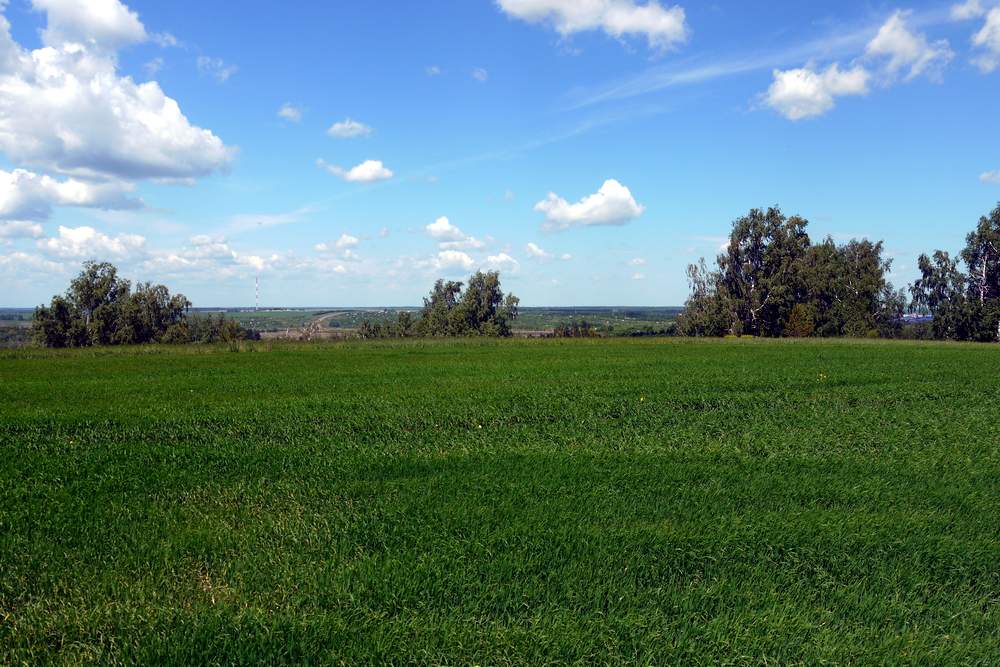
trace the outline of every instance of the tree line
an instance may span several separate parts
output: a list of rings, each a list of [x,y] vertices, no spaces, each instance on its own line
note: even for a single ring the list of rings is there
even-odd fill
[[[808,235],[806,218],[784,215],[779,208],[755,209],[734,221],[728,242],[711,269],[703,259],[687,268],[691,291],[673,332],[685,336],[899,337],[906,332],[905,312],[928,316],[931,320],[919,337],[971,341],[1000,341],[1000,204],[967,235],[965,247],[955,258],[942,249],[919,257],[920,277],[906,290],[896,289],[888,279],[893,260],[885,256],[884,243],[856,239],[837,244],[830,236],[815,244]],[[183,294],[173,294],[164,286],[145,282],[134,285],[118,276],[116,267],[106,262],[87,262],[65,292],[35,310],[31,330],[35,342],[50,347],[157,343],[230,342],[259,336],[226,317],[200,317],[189,314],[191,303]],[[466,336],[509,337],[518,314],[519,298],[502,290],[499,273],[478,271],[466,282],[436,280],[417,317],[403,310],[393,322],[362,321],[358,334],[363,338],[449,337]],[[553,335],[567,337],[594,336],[598,331],[583,321],[557,326]]]
[[[49,305],[36,308],[32,323],[32,338],[38,344],[54,348],[153,343],[232,342],[257,336],[221,314],[217,317],[188,315],[191,303],[183,294],[171,294],[167,287],[146,282],[137,284],[134,289],[129,281],[119,277],[116,268],[111,263],[87,261],[78,277],[72,280],[65,294],[53,296]]]
[[[906,290],[896,290],[887,278],[893,261],[885,256],[883,243],[856,239],[839,245],[830,237],[813,244],[806,230],[809,221],[797,216],[786,217],[779,208],[755,209],[734,221],[727,245],[710,270],[704,260],[687,268],[691,292],[677,325],[681,336],[842,336],[897,337],[903,334],[905,313],[926,314],[932,318],[928,337],[956,340],[1000,341],[1000,205],[989,215],[981,218],[960,256],[967,271],[961,272],[958,261],[942,250],[919,258],[921,277]]]

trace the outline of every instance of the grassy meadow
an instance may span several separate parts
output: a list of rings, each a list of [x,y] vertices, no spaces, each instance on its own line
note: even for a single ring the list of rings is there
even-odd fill
[[[680,663],[997,663],[1000,649],[1000,347],[884,342],[643,339],[305,344],[255,344],[238,353],[221,347],[0,351],[0,663],[419,663],[423,664]]]

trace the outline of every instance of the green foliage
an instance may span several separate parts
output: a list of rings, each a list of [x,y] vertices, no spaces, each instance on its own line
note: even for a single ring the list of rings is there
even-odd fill
[[[421,336],[473,336],[508,337],[512,335],[511,325],[518,315],[519,298],[511,294],[505,296],[501,288],[498,272],[484,272],[479,271],[471,277],[465,290],[460,282],[437,280],[429,296],[425,298],[420,320],[415,324],[415,329]]]
[[[32,327],[35,341],[47,347],[83,347],[95,345],[129,344],[159,342],[170,328],[183,321],[186,311],[192,304],[182,295],[171,295],[165,286],[141,282],[133,293],[129,281],[119,278],[115,267],[109,263],[87,261],[79,275],[73,280],[64,296],[54,296],[48,307],[40,305],[35,312]]]
[[[681,340],[425,341],[366,344],[275,344],[270,352],[235,355],[218,346],[0,351],[0,664],[431,664],[532,665],[577,664],[993,664],[1000,653],[997,557],[1000,548],[1000,403],[992,399],[1000,369],[1000,350],[988,346],[880,341]]]
[[[218,343],[234,343],[244,340],[258,340],[260,336],[258,332],[246,329],[235,320],[228,317],[219,312],[216,316],[195,314],[187,317],[184,321],[167,331],[163,343],[199,343],[203,344]]]
[[[981,217],[975,230],[967,236],[966,245],[960,256],[966,267],[966,274],[959,270],[957,260],[953,260],[946,251],[936,250],[931,258],[922,254],[918,264],[922,276],[909,288],[912,296],[911,311],[929,313],[933,318],[932,331],[935,338],[987,342],[1000,340],[1000,203],[989,215]]]
[[[85,347],[97,345],[144,344],[150,343],[233,342],[259,336],[220,314],[215,318],[208,316],[187,316],[191,304],[182,294],[171,295],[166,286],[140,282],[133,292],[130,282],[118,277],[116,268],[108,263],[86,262],[81,273],[73,280],[64,296],[54,296],[49,306],[36,308],[32,325],[32,333],[36,342],[47,347]]]
[[[785,328],[785,335],[792,337],[805,338],[813,336],[815,332],[816,308],[813,304],[798,303],[793,308],[790,314],[788,322]]]
[[[363,319],[358,329],[358,336],[363,339],[411,338],[418,335],[418,326],[411,313],[407,311],[399,311],[395,321],[386,322],[374,321],[367,319]]]
[[[704,261],[687,269],[691,293],[679,323],[679,331],[686,336],[764,336],[802,335],[808,329],[809,335],[866,337],[872,335],[892,337],[898,334],[906,299],[886,281],[892,260],[883,257],[883,244],[858,239],[839,246],[829,238],[817,245],[812,244],[806,231],[808,221],[797,216],[787,217],[776,207],[765,211],[754,209],[735,221],[725,252],[717,258],[717,270],[709,270]],[[795,333],[788,330],[794,314]]]

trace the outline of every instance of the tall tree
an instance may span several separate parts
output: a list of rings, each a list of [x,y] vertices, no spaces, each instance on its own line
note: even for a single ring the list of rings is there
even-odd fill
[[[425,336],[469,336],[473,335],[496,336],[511,336],[511,324],[518,314],[519,299],[512,294],[504,295],[497,272],[478,272],[470,278],[467,289],[462,292],[463,283],[440,280],[436,282],[429,296],[424,298],[424,306],[416,329],[419,334]]]
[[[783,326],[796,302],[802,297],[802,286],[797,273],[798,264],[811,243],[805,229],[809,222],[797,216],[786,218],[777,206],[764,211],[754,208],[745,216],[735,221],[725,253],[719,257],[721,281],[733,307],[733,333],[770,336],[780,335]]]
[[[421,318],[418,324],[418,329],[422,336],[443,336],[454,335],[451,324],[451,312],[457,304],[463,286],[461,282],[439,280],[435,283],[429,296],[424,298]]]
[[[981,217],[975,230],[967,236],[966,248],[961,252],[968,269],[968,290],[971,303],[973,330],[970,337],[977,340],[1000,340],[1000,203],[989,215]]]
[[[921,275],[910,288],[912,299],[911,309],[928,313],[933,317],[932,330],[935,338],[942,339],[960,340],[968,337],[968,306],[966,294],[966,277],[958,268],[958,261],[950,257],[949,253],[939,250],[930,257],[923,253],[918,260],[918,265]]]

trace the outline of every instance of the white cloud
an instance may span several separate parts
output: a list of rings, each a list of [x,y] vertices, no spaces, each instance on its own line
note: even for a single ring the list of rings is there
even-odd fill
[[[572,255],[568,253],[563,253],[565,254],[560,255],[560,260],[565,261],[569,261],[573,259]]]
[[[452,225],[447,217],[441,216],[434,222],[429,224],[424,228],[427,234],[436,240],[444,242],[453,241],[460,241],[467,237],[457,226]]]
[[[506,253],[502,252],[496,255],[491,255],[487,257],[484,267],[485,269],[513,273],[518,271],[520,266],[519,262],[514,258]]]
[[[809,66],[802,68],[782,71],[773,70],[774,80],[764,97],[765,103],[789,119],[798,120],[823,114],[833,108],[836,97],[851,95],[866,95],[868,91],[869,73],[860,65],[844,72],[836,62],[823,71],[816,71]]]
[[[43,236],[43,230],[40,224],[28,221],[16,220],[11,221],[0,221],[0,238],[7,239],[29,238],[36,239]]]
[[[980,177],[980,181],[985,184],[996,184],[1000,185],[1000,170],[984,172]]]
[[[443,70],[437,65],[430,65],[425,68],[425,74],[432,77],[441,75]]]
[[[43,42],[49,46],[57,46],[67,43],[76,43],[95,48],[114,50],[127,45],[146,41],[148,37],[145,28],[136,14],[118,0],[32,0],[34,10],[47,12],[47,26],[42,32]]]
[[[529,242],[526,246],[526,251],[530,257],[537,259],[551,259],[552,255],[533,242]]]
[[[221,58],[217,58],[205,56],[199,56],[196,61],[198,69],[204,74],[215,78],[218,83],[225,83],[233,75],[238,71],[238,66],[225,63]]]
[[[44,220],[50,217],[52,206],[73,206],[112,209],[133,209],[142,207],[142,202],[125,196],[135,188],[129,184],[116,181],[102,182],[87,182],[72,178],[60,181],[46,175],[41,175],[22,169],[15,169],[10,172],[0,170],[0,220]]]
[[[316,245],[315,249],[320,252],[328,252],[338,250],[344,251],[345,257],[356,257],[351,249],[359,245],[360,239],[344,232],[334,243],[321,243]]]
[[[489,74],[487,70],[483,68],[474,68],[471,73],[472,78],[482,83],[487,82],[489,78]]]
[[[303,116],[303,109],[290,103],[284,103],[279,109],[277,113],[278,117],[288,121],[297,123],[301,121]]]
[[[475,262],[467,253],[454,250],[445,250],[440,252],[428,261],[420,262],[416,263],[418,268],[427,268],[437,271],[471,270],[475,266]]]
[[[644,280],[646,276],[642,273],[634,273],[632,276],[632,280],[639,281]]]
[[[360,242],[359,238],[344,232],[335,243],[335,247],[339,249],[350,248],[356,247]]]
[[[665,50],[685,42],[689,36],[684,9],[679,6],[665,7],[656,0],[650,0],[644,4],[639,4],[633,0],[497,0],[499,7],[509,15],[533,23],[549,23],[564,37],[580,31],[601,30],[618,40],[628,36],[645,36],[650,47]]]
[[[950,14],[952,20],[957,21],[966,21],[986,15],[986,11],[982,4],[981,0],[967,0],[964,3],[956,4],[951,7]]]
[[[629,266],[645,266],[647,262],[644,258],[640,258],[636,257],[638,258],[633,258],[628,261]]]
[[[908,70],[904,78],[909,81],[923,73],[935,79],[940,77],[941,70],[953,59],[954,55],[947,40],[939,40],[933,43],[929,43],[926,35],[912,32],[905,24],[910,12],[896,11],[881,27],[877,34],[866,47],[866,55],[871,58],[888,58],[885,68],[889,75],[894,76],[904,70]]]
[[[389,237],[390,233],[390,231],[388,227],[382,227],[379,231],[378,236],[381,238],[385,238]]]
[[[995,7],[988,12],[984,26],[973,36],[973,45],[987,51],[973,59],[973,63],[977,65],[984,73],[992,73],[1000,64],[1000,7]]]
[[[442,216],[432,223],[425,226],[425,232],[432,238],[438,241],[438,245],[441,250],[457,250],[480,249],[485,248],[492,239],[482,240],[466,234],[459,228],[451,223],[447,217]]]
[[[344,119],[346,120],[335,123],[327,130],[327,134],[332,137],[341,139],[354,138],[368,136],[373,132],[372,128],[365,124],[349,118]]]
[[[14,164],[92,180],[131,179],[191,180],[228,166],[235,152],[209,131],[190,124],[176,101],[166,96],[155,81],[137,84],[131,78],[118,76],[114,47],[142,39],[144,31],[133,15],[116,0],[47,0],[35,2],[35,6],[48,12],[48,26],[44,33],[45,47],[28,52],[11,39],[8,21],[0,14],[0,151]]]
[[[536,204],[534,209],[544,214],[546,219],[542,227],[547,230],[564,230],[574,226],[607,225],[623,225],[641,216],[646,208],[637,203],[628,188],[614,179],[608,179],[597,192],[586,197],[575,204],[571,204],[554,193],[550,193],[546,199]]]
[[[143,252],[146,240],[143,236],[128,234],[111,237],[99,232],[92,227],[84,226],[74,228],[59,226],[57,236],[37,241],[38,246],[44,253],[63,258],[88,259],[124,259],[132,257]]]
[[[365,183],[391,179],[393,176],[393,172],[384,166],[382,162],[377,160],[367,160],[360,164],[348,170],[336,165],[330,165],[320,158],[317,162],[317,166],[349,182],[360,182]]]
[[[6,255],[0,254],[0,269],[10,273],[19,278],[28,272],[46,276],[65,273],[65,268],[62,263],[50,261],[38,255],[17,251]]]

